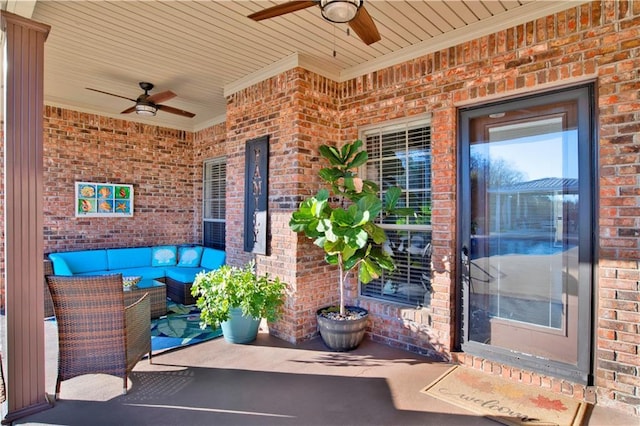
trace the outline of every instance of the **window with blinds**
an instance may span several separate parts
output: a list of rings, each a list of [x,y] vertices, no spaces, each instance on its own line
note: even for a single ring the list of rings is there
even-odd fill
[[[383,248],[391,254],[395,262],[396,268],[393,272],[384,273],[380,278],[360,287],[360,295],[416,306],[429,305],[431,292],[431,130],[429,120],[425,119],[366,130],[361,136],[370,157],[365,167],[366,178],[376,182],[380,188],[382,198],[387,189],[393,186],[400,186],[403,190],[403,199],[398,203],[399,207],[410,207],[420,214],[416,217],[379,217],[378,224],[385,229],[388,239]]]
[[[226,207],[225,203],[226,193],[225,185],[226,181],[226,158],[217,158],[204,162],[203,183],[203,246],[224,250],[225,248],[225,225]]]

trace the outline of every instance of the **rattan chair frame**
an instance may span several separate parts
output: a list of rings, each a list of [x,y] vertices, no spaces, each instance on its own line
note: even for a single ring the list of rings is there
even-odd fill
[[[123,378],[123,394],[126,394],[128,374],[146,353],[151,364],[150,303],[147,293],[134,303],[125,307],[122,274],[97,276],[62,276],[50,275],[46,278],[53,302],[54,310],[58,327],[58,372],[54,397],[59,400],[61,382],[80,375],[103,373]]]

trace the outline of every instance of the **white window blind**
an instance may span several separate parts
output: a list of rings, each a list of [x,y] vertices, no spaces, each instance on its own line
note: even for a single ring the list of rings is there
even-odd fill
[[[400,186],[403,190],[403,197],[399,203],[399,207],[410,207],[420,213],[417,217],[402,217],[392,216],[379,219],[379,224],[385,229],[388,239],[383,248],[394,257],[396,269],[365,285],[361,285],[361,295],[412,305],[424,305],[429,303],[431,291],[431,131],[428,119],[397,124],[366,130],[361,134],[369,156],[365,169],[366,178],[376,182],[381,188],[381,198],[391,186]]]
[[[212,247],[224,250],[225,246],[226,198],[226,158],[217,158],[211,160],[205,161],[203,173],[203,245],[207,247]]]

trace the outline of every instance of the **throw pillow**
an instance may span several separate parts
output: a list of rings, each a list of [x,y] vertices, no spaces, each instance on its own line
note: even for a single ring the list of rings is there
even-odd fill
[[[195,247],[180,247],[178,252],[179,254],[179,259],[178,266],[189,267],[197,267],[199,266],[203,248],[200,245]]]
[[[177,260],[176,253],[176,246],[157,246],[152,248],[152,266],[172,266],[176,265]]]

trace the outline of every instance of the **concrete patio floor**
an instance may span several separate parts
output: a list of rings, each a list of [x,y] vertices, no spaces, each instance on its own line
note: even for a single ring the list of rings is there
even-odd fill
[[[452,365],[432,361],[420,356],[366,340],[357,350],[347,353],[331,352],[317,339],[295,346],[261,332],[257,340],[248,346],[226,343],[222,338],[154,356],[152,365],[146,359],[139,363],[130,377],[128,395],[121,395],[121,379],[105,375],[88,375],[62,382],[61,397],[53,408],[18,420],[14,424],[103,425],[494,425],[494,421],[422,394],[420,390],[445,372]],[[55,386],[57,347],[55,323],[46,322],[47,366],[46,390],[53,395]],[[591,413],[588,425],[639,425],[638,419],[598,406]]]

